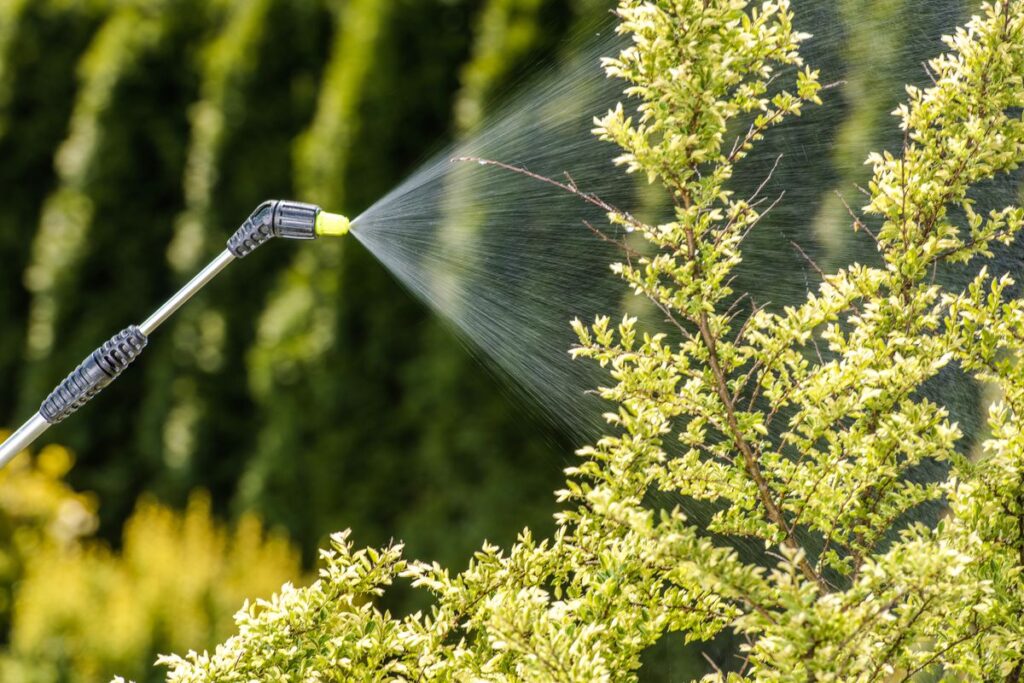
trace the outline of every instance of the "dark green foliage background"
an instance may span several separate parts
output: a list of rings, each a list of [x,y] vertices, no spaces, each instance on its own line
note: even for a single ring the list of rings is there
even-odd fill
[[[210,258],[253,207],[266,197],[295,197],[355,216],[395,185],[445,140],[463,134],[527,66],[550,54],[577,25],[603,17],[612,3],[593,0],[0,0],[0,423],[12,427],[31,414],[50,388],[112,332],[141,319]],[[252,508],[293,535],[311,559],[327,533],[351,526],[361,546],[403,539],[411,555],[459,568],[483,539],[506,543],[525,525],[542,534],[551,527],[552,496],[574,445],[510,396],[445,327],[408,295],[355,241],[311,245],[277,244],[234,266],[153,339],[145,357],[116,387],[48,436],[78,453],[72,484],[100,494],[104,536],[114,540],[138,497],[146,491],[179,505],[195,487],[208,488],[221,515]],[[870,246],[850,236],[844,208],[828,204],[809,220],[807,212],[831,186],[849,188],[868,177],[860,162],[871,148],[899,144],[888,116],[911,72],[938,49],[937,36],[963,17],[959,0],[804,0],[794,4],[803,29],[827,26],[838,37],[807,58],[823,69],[825,82],[844,80],[838,105],[767,143],[765,160],[783,153],[802,166],[783,166],[774,183],[798,193],[751,237],[752,267],[739,289],[763,286],[762,266],[776,275],[776,301],[799,297],[808,283],[787,239],[797,239],[827,266],[870,255]],[[671,679],[691,673],[667,650],[681,645],[665,643],[649,660]],[[970,430],[975,400],[971,388],[950,379],[964,420]],[[816,187],[789,187],[809,174],[820,181]]]
[[[263,197],[296,197],[355,215],[415,168],[416,161],[460,130],[451,118],[457,99],[487,101],[524,63],[539,58],[573,22],[598,11],[581,3],[388,0],[319,3],[312,0],[90,2],[0,2],[0,181],[6,205],[0,217],[0,381],[0,422],[13,426],[33,411],[41,397],[110,332],[142,318],[218,250],[229,233]],[[237,265],[153,340],[145,360],[107,394],[49,435],[78,453],[73,484],[100,494],[105,534],[114,539],[138,495],[147,490],[178,503],[195,487],[210,488],[223,513],[251,507],[288,529],[310,554],[331,530],[352,526],[367,545],[408,538],[412,553],[456,564],[485,537],[505,542],[526,524],[544,528],[550,516],[550,494],[569,451],[558,435],[510,399],[455,339],[354,243],[312,247],[278,244]],[[490,66],[475,67],[474,88],[462,91],[462,72],[486,50]],[[284,334],[263,340],[258,328],[288,319]],[[486,18],[491,34],[486,45],[475,45],[475,30]],[[502,41],[501,26],[516,26],[513,42]],[[345,92],[344,100],[324,93],[332,85]]]

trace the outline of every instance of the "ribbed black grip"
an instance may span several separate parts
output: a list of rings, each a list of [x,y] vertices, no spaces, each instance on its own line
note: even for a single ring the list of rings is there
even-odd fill
[[[236,258],[243,258],[274,237],[309,240],[316,238],[316,219],[320,209],[315,205],[283,200],[266,201],[254,211],[228,241],[228,248]]]
[[[63,421],[77,411],[122,374],[127,367],[141,354],[148,342],[147,337],[135,326],[131,326],[118,334],[94,352],[54,390],[42,405],[39,412],[45,420],[51,424],[56,424]]]
[[[240,259],[246,256],[275,236],[274,227],[274,213],[276,202],[268,201],[260,205],[246,220],[242,225],[231,237],[228,242],[228,248],[235,257]]]

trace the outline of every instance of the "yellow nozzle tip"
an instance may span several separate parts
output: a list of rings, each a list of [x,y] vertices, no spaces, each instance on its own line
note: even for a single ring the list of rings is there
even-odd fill
[[[349,233],[351,227],[351,223],[349,219],[342,215],[322,211],[317,215],[316,222],[316,235],[321,236],[338,237],[343,236]]]

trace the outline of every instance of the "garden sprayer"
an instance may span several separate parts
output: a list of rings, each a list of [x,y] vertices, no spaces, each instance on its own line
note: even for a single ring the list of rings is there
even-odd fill
[[[0,468],[39,438],[46,430],[68,418],[119,377],[139,356],[148,344],[149,336],[234,260],[243,258],[271,239],[277,237],[289,239],[308,240],[323,236],[343,236],[349,232],[351,222],[343,215],[326,212],[314,205],[282,200],[275,200],[262,203],[229,239],[225,250],[141,324],[129,326],[98,348],[54,390],[42,404],[38,412],[0,446]]]

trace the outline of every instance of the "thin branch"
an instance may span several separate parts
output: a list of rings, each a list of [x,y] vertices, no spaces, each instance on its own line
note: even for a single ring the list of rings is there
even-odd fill
[[[766,177],[751,196],[748,200],[748,203],[753,202],[761,193],[771,180],[780,163],[783,158],[784,154],[779,154],[776,158],[772,167]]]
[[[968,641],[977,637],[990,630],[992,626],[988,626],[978,631],[969,633],[954,641],[935,653],[916,668],[907,673],[901,680],[901,682],[910,681],[919,673],[930,666],[950,651]],[[1006,681],[1019,681],[1020,669],[1020,665],[1018,665],[1018,676],[1015,680],[1012,675]]]
[[[750,297],[749,292],[743,292],[740,296],[736,298],[730,306],[725,310],[724,315],[727,317],[731,318],[738,307],[743,301]]]
[[[776,158],[774,164],[765,178],[754,192],[747,200],[747,209],[753,211],[764,202],[764,198],[758,199],[759,195],[770,182],[784,155],[780,154]],[[769,213],[778,205],[786,194],[783,190],[773,203],[753,220],[740,239],[745,239],[752,229]],[[718,247],[739,217],[743,212],[741,212],[731,218],[725,226],[719,231],[714,241],[714,246]]]
[[[765,478],[758,460],[758,454],[745,437],[737,416],[737,406],[729,389],[727,376],[720,363],[717,338],[712,332],[706,312],[701,311],[695,321],[707,352],[707,362],[713,377],[716,391],[724,409],[728,430],[743,460],[744,468],[757,488],[767,519],[781,531],[785,538],[784,543],[792,550],[802,549],[775,498],[769,483]],[[798,564],[806,578],[818,585],[822,593],[831,592],[828,585],[804,557]],[[692,227],[686,226],[685,231],[689,259],[694,263],[699,274],[696,239]],[[685,194],[683,198],[688,207],[691,201]]]
[[[828,277],[821,267],[815,262],[797,242],[790,240],[790,243],[793,247],[807,262],[810,265],[823,281]],[[851,302],[849,306],[852,311],[858,315],[862,313],[856,304]],[[817,346],[817,341],[812,335],[819,358],[823,365],[824,361]]]
[[[706,652],[702,651],[701,654],[702,656],[712,668],[717,675],[723,680],[725,680],[725,675],[721,668],[714,662]]]
[[[912,614],[909,621],[898,631],[897,636],[891,644],[884,655],[877,661],[868,681],[868,683],[872,683],[879,675],[882,671],[884,665],[889,662],[890,658],[894,656],[901,644],[906,638],[912,627],[926,610],[934,598],[934,595],[929,595],[923,599],[921,604],[917,610]]]
[[[760,213],[756,219],[751,222],[741,237],[741,241],[745,239],[756,226],[770,213],[779,205],[785,196],[786,192],[784,190],[764,211]]]
[[[807,262],[823,280],[827,277],[825,273],[818,265],[804,250],[796,241],[790,240],[790,243],[793,247]]]
[[[643,228],[644,224],[639,221],[627,212],[621,210],[605,201],[595,194],[581,191],[570,175],[568,182],[561,182],[540,174],[533,172],[526,168],[493,160],[470,156],[452,158],[452,162],[471,162],[486,166],[491,166],[518,174],[555,187],[573,195],[592,205],[601,209],[607,213],[621,216],[630,224],[637,228]]]
[[[855,232],[862,230],[870,236],[876,244],[876,246],[880,246],[880,244],[877,236],[856,214],[850,206],[842,193],[836,190],[835,193],[854,222],[853,227]]]
[[[938,82],[932,70],[928,61],[922,62],[922,66],[927,76],[934,86],[938,87]]]
[[[583,220],[582,223],[596,236],[603,241],[612,244],[627,254],[635,258],[641,258],[642,254],[628,246],[624,241],[617,240],[609,236],[594,226],[588,220]]]

